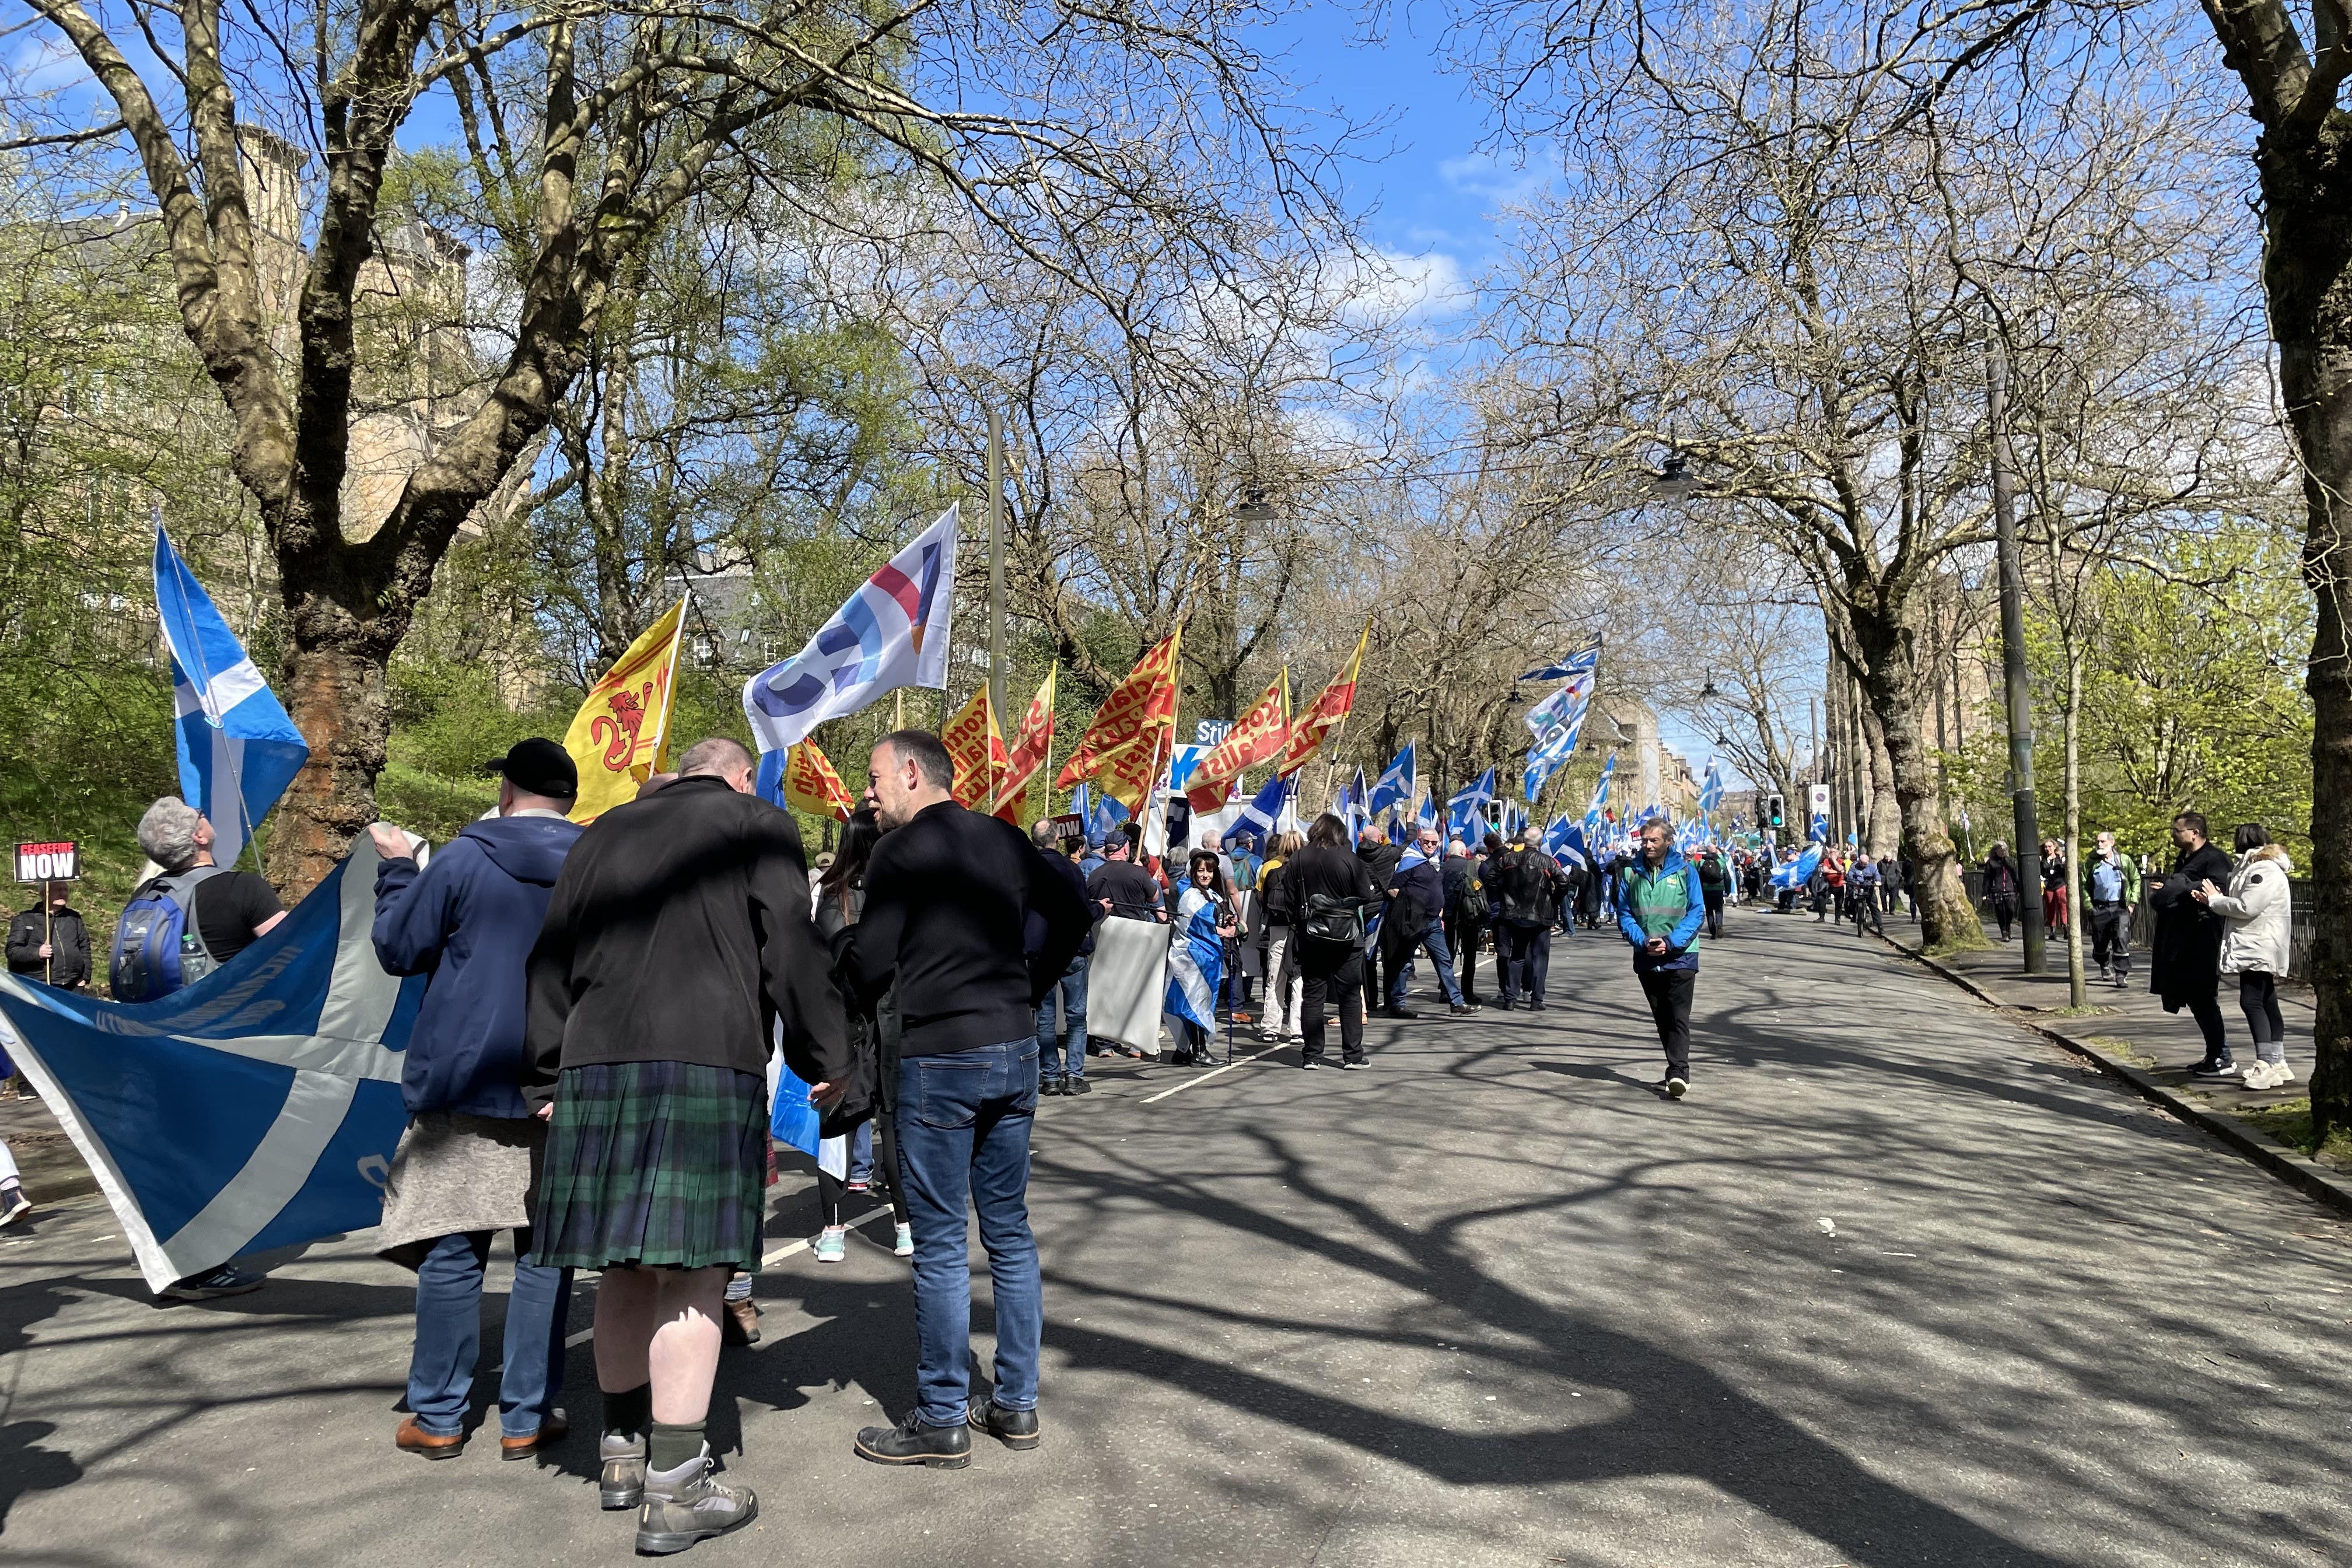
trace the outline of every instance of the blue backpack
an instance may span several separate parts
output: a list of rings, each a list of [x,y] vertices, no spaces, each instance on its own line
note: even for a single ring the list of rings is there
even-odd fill
[[[158,876],[140,887],[120,919],[110,959],[110,982],[115,1001],[135,1003],[156,1001],[212,973],[219,964],[204,943],[193,915],[193,892],[200,883],[222,873],[217,867],[198,867],[175,875]]]

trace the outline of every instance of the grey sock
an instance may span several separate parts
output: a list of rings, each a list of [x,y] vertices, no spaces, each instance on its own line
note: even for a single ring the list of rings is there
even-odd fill
[[[654,1422],[651,1426],[648,1469],[657,1472],[668,1472],[691,1462],[701,1455],[704,1445],[705,1421],[689,1424],[669,1424]]]

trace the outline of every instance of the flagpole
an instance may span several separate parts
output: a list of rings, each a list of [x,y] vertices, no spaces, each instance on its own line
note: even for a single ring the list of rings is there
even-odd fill
[[[1054,774],[1051,765],[1052,746],[1055,736],[1055,712],[1058,700],[1058,658],[1049,668],[1047,689],[1054,699],[1048,702],[1045,721],[1042,754],[1039,766],[1044,784],[1043,816],[1052,817],[1055,790]]]
[[[664,706],[649,766],[649,772],[660,772],[667,740],[667,731],[676,699],[677,672],[692,598],[690,582],[685,588],[674,633],[667,674],[666,679]]]

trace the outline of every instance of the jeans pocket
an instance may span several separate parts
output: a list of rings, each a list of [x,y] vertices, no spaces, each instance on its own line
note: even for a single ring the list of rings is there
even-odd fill
[[[985,1064],[937,1058],[911,1059],[908,1064],[916,1079],[915,1094],[910,1097],[916,1119],[926,1126],[942,1130],[959,1129],[973,1124],[986,1078]]]

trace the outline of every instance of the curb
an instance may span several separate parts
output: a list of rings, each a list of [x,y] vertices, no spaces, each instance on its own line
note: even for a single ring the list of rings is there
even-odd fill
[[[2151,1102],[2220,1139],[2238,1154],[2318,1202],[2352,1215],[2352,1181],[2241,1121],[2187,1100],[2137,1068],[2093,1046],[2019,1012],[1958,972],[1882,932],[1880,939],[1899,954],[1918,963],[2021,1026],[2124,1082]]]

